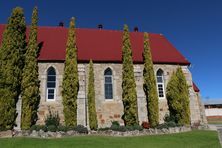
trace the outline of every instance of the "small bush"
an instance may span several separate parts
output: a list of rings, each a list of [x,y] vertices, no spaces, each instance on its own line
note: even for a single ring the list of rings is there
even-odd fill
[[[171,116],[168,114],[166,114],[164,118],[164,122],[172,122],[170,121],[176,122],[177,117],[176,119],[176,117],[171,115]]]
[[[48,128],[48,126],[53,125],[57,127],[59,126],[60,119],[58,113],[59,112],[52,112],[50,108],[47,110],[49,110],[49,114],[47,116],[45,122],[45,124]]]
[[[117,131],[123,132],[127,131],[127,128],[124,126],[119,126],[119,128],[117,128]]]
[[[44,130],[42,131],[47,132],[47,126],[43,125],[32,125],[30,129],[31,131],[35,130],[37,131]]]
[[[108,127],[104,127],[106,128],[99,128],[98,131],[106,131],[111,129]]]
[[[175,122],[171,121],[170,122],[166,122],[162,124],[159,124],[156,128],[160,129],[165,128],[175,127],[178,126]]]
[[[88,133],[88,129],[82,125],[78,125],[73,129],[79,133],[86,133],[84,134]]]
[[[49,125],[48,127],[48,131],[55,132],[57,131],[57,127],[54,125]]]
[[[112,121],[112,125],[120,126],[119,122],[117,121]]]
[[[7,128],[3,127],[0,126],[0,131],[4,131],[9,130]]]
[[[143,127],[139,125],[134,125],[133,128],[133,130],[137,130],[142,131],[143,129]]]
[[[112,125],[110,128],[111,130],[116,131],[124,132],[127,131],[127,128],[124,126]]]
[[[148,122],[144,121],[143,121],[141,125],[144,129],[149,129],[150,128],[150,124]]]
[[[58,126],[57,130],[59,131],[63,131],[64,132],[68,131],[69,128],[65,126],[59,125],[61,126]]]
[[[37,125],[32,125],[30,129],[31,131],[36,130],[37,132]]]
[[[115,124],[114,124],[112,125],[111,125],[110,129],[116,131],[118,130],[120,126]]]
[[[132,131],[139,130],[139,131],[143,130],[143,127],[139,125],[135,125],[131,126],[126,126],[126,128],[128,131]]]
[[[48,130],[47,126],[43,125],[41,129],[45,132],[49,131]]]

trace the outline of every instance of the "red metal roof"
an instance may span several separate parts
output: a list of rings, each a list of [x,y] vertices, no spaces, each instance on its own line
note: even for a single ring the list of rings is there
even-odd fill
[[[193,82],[193,88],[195,92],[200,92],[200,91],[196,84]]]
[[[78,62],[87,62],[91,59],[95,62],[116,62],[120,63],[122,60],[121,56],[122,40],[122,31],[105,30],[93,29],[76,29],[77,42],[78,52]],[[63,27],[38,27],[38,41],[42,43],[42,47],[38,59],[40,61],[65,61],[65,53],[68,29]],[[151,49],[153,61],[155,63],[174,64],[189,65],[190,63],[163,35],[159,34],[150,34]],[[131,32],[130,35],[131,43],[132,45],[133,59],[135,63],[143,63],[142,51],[143,52],[143,32]],[[0,25],[0,41],[2,40],[2,36],[5,25]]]

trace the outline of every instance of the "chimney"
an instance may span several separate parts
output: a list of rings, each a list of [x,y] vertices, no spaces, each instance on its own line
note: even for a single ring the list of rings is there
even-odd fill
[[[103,25],[102,24],[98,24],[98,29],[101,29],[99,30],[103,29]]]
[[[138,27],[134,27],[134,32],[138,32]]]
[[[62,21],[58,23],[60,24],[57,26],[64,27],[64,23]]]

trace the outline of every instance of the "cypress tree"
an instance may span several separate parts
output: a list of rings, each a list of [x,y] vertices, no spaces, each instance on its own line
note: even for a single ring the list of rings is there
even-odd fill
[[[16,105],[18,98],[20,94],[20,87],[21,77],[23,66],[24,60],[24,56],[26,49],[26,27],[24,13],[22,8],[18,7],[14,8],[11,15],[8,20],[8,24],[3,34],[2,47],[1,45],[0,54],[0,95],[0,125],[1,129],[10,129],[13,127],[16,117]]]
[[[148,118],[151,127],[154,127],[158,125],[159,120],[159,116],[158,97],[156,86],[156,81],[154,73],[152,58],[150,46],[148,35],[146,32],[144,35],[144,50],[143,54],[144,64],[143,76],[144,78],[144,84],[143,86],[146,97],[147,104]]]
[[[40,99],[39,91],[40,83],[39,79],[38,78],[38,68],[37,55],[38,51],[37,36],[37,31],[38,11],[36,6],[33,10],[32,17],[32,23],[30,29],[29,39],[27,49],[25,56],[25,65],[23,69],[22,80],[21,86],[22,90],[21,96],[22,98],[22,115],[21,128],[24,129],[28,129],[33,125],[34,125],[37,120],[37,111]]]
[[[189,98],[189,92],[187,82],[180,66],[173,74],[167,86],[167,98],[170,114],[171,117],[176,119],[174,121],[180,125],[189,125],[190,123],[190,117]]]
[[[128,27],[127,25],[124,25],[123,37],[122,56],[122,63],[123,61],[122,70],[122,98],[124,109],[124,113],[122,117],[122,118],[124,121],[125,125],[130,126],[134,125],[138,125],[138,111],[137,102],[136,85],[134,75],[134,70],[132,56],[132,52]]]
[[[94,73],[93,64],[92,60],[90,60],[89,67],[89,71],[88,86],[88,95],[87,93],[88,102],[89,118],[89,125],[91,130],[96,130],[98,126],[97,125],[97,117],[96,113],[95,98],[94,80]]]
[[[77,124],[77,98],[79,87],[78,73],[77,58],[77,48],[76,43],[75,24],[75,20],[73,17],[70,22],[70,25],[68,34],[68,38],[66,46],[66,57],[64,71],[64,75],[62,85],[62,92],[64,111],[63,109],[65,120],[66,127],[67,126],[76,126]]]

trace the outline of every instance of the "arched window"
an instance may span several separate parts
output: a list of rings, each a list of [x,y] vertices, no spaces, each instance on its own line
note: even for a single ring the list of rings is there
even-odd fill
[[[51,101],[55,100],[56,92],[56,73],[54,68],[52,67],[50,67],[47,71],[47,101]]]
[[[113,99],[113,90],[112,75],[112,70],[109,68],[107,68],[104,73],[105,85],[104,83],[105,87],[105,99]]]
[[[160,68],[157,72],[157,82],[158,94],[159,98],[164,98],[164,94],[165,96],[164,91],[164,83],[163,72]]]

